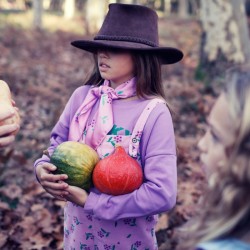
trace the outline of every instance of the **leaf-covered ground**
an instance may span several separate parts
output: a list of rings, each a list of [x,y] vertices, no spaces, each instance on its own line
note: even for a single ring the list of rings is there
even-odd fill
[[[50,132],[57,120],[66,102],[75,88],[81,85],[90,68],[91,60],[89,54],[71,47],[69,43],[77,37],[73,34],[60,32],[52,33],[41,31],[22,30],[11,27],[6,27],[0,30],[0,78],[10,85],[15,100],[20,110],[22,121],[21,129],[12,147],[0,152],[0,248],[8,250],[15,249],[61,249],[63,236],[63,202],[54,199],[43,191],[36,181],[33,171],[33,164],[36,159],[41,156],[42,152],[48,145]],[[209,110],[214,100],[211,89],[205,88],[202,83],[193,80],[194,72],[198,61],[200,30],[198,23],[192,20],[186,21],[170,19],[160,21],[160,29],[161,43],[180,48],[184,51],[185,57],[182,62],[174,65],[164,66],[163,71],[163,79],[169,103],[172,108],[178,151],[178,199],[176,207],[169,213],[161,214],[157,228],[157,238],[161,250],[174,250],[179,238],[173,237],[176,228],[193,216],[195,204],[201,194],[204,178],[199,166],[196,144],[202,133],[205,116]]]

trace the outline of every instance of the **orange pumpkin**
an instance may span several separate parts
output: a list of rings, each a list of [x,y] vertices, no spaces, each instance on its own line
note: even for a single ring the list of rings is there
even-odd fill
[[[0,80],[0,112],[6,112],[6,110],[13,111],[14,113],[14,115],[1,121],[0,120],[0,125],[16,124],[20,125],[20,117],[16,108],[14,107],[13,106],[12,102],[11,93],[9,87],[6,82]],[[11,133],[14,135],[15,135],[18,133],[19,129],[18,129]]]
[[[126,153],[123,147],[119,146],[115,150],[115,152],[107,157],[99,161],[95,167],[93,173],[93,182],[95,187],[100,191],[107,194],[114,195],[119,195],[126,194],[132,192],[140,187],[143,181],[143,176],[142,169],[138,162]]]

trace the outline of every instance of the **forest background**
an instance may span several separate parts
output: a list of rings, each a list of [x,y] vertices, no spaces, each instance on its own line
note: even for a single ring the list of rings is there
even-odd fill
[[[70,42],[80,37],[88,39],[99,29],[107,10],[108,4],[114,2],[141,4],[155,9],[159,15],[159,24],[160,44],[180,48],[185,56],[181,62],[163,67],[163,81],[169,104],[172,108],[178,154],[178,197],[176,207],[171,211],[160,215],[157,227],[157,238],[160,250],[175,250],[180,240],[175,230],[194,216],[196,205],[206,184],[203,173],[200,167],[197,143],[204,132],[206,117],[223,85],[224,72],[232,66],[249,62],[250,55],[249,30],[249,1],[239,0],[126,0],[122,1],[92,0],[0,0],[0,79],[8,83],[19,108],[22,120],[21,129],[14,144],[10,147],[0,152],[0,249],[62,249],[63,231],[63,202],[56,200],[46,193],[36,181],[33,171],[33,163],[48,146],[50,132],[57,121],[68,99],[74,90],[82,84],[91,67],[92,59],[90,54],[71,47]]]

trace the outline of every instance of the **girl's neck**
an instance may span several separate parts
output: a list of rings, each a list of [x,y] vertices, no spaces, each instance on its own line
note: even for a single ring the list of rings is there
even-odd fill
[[[123,83],[115,83],[111,81],[110,82],[110,87],[112,87],[114,89],[118,87],[118,86],[122,84]]]
[[[128,79],[123,81],[117,82],[115,82],[111,80],[109,81],[110,83],[110,87],[112,87],[114,89],[121,85],[122,84],[133,79],[135,77],[133,76]]]

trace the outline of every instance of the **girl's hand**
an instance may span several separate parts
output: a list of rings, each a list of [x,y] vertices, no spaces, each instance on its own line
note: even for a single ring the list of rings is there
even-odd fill
[[[80,188],[75,186],[71,186],[69,185],[67,189],[64,189],[69,193],[66,195],[64,195],[64,198],[68,199],[66,200],[72,202],[78,205],[83,207],[84,206],[88,196],[88,193],[84,190]]]
[[[63,181],[68,178],[68,176],[64,174],[56,175],[52,172],[56,170],[56,166],[50,163],[41,163],[43,164],[39,164],[36,168],[36,174],[38,179],[40,183],[47,192],[56,198],[60,200],[66,201],[65,197],[63,196],[68,195],[68,191],[65,189],[67,189],[69,185]]]

